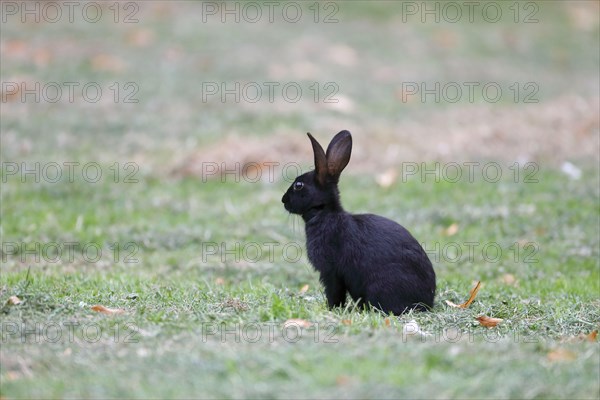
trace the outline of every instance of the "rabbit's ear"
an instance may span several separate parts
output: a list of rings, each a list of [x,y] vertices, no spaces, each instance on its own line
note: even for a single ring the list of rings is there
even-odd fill
[[[343,170],[347,165],[350,159],[352,147],[352,138],[350,132],[346,130],[343,130],[336,135],[329,144],[326,154],[326,158],[327,162],[329,175],[337,179]]]
[[[321,185],[325,185],[328,170],[327,167],[327,159],[324,151],[322,147],[313,136],[309,132],[307,134],[311,141],[313,149],[314,155],[314,160],[316,176],[318,181]]]

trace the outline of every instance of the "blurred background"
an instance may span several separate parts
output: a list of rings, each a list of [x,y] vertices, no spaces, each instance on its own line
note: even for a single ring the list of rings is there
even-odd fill
[[[540,161],[547,165],[598,161],[599,2],[483,2],[476,7],[454,2],[405,2],[383,1],[269,3],[156,1],[66,5],[61,3],[32,2],[29,9],[17,2],[3,2],[2,45],[2,160],[92,160],[107,163],[136,162],[141,173],[159,177],[197,175],[202,161],[304,162],[310,154],[304,132],[311,131],[324,142],[340,129],[349,129],[356,137],[351,173],[380,171],[403,162],[502,160],[508,162]]]

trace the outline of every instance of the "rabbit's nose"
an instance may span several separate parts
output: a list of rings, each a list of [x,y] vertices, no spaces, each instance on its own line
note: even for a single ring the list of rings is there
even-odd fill
[[[283,196],[281,201],[283,202],[281,203],[285,203],[288,202],[288,197],[289,197],[287,193],[286,192]]]

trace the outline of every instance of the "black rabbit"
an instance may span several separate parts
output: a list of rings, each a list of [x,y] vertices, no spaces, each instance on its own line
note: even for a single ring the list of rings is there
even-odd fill
[[[305,223],[308,258],[320,275],[320,280],[324,286],[329,307],[344,306],[347,292],[360,307],[370,305],[386,313],[401,314],[411,309],[426,310],[433,307],[436,284],[436,278],[431,262],[420,244],[405,228],[393,221],[373,214],[354,215],[344,211],[340,203],[338,183],[341,172],[349,162],[352,146],[351,132],[343,130],[334,137],[325,152],[319,143],[308,133],[313,146],[315,169],[297,177],[282,198],[286,211],[301,215]]]

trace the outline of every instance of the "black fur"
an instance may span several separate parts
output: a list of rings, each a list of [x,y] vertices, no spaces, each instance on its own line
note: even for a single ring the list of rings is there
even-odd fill
[[[369,214],[353,215],[344,211],[341,205],[337,184],[341,173],[350,159],[352,140],[350,132],[344,130],[335,135],[325,153],[316,140],[309,134],[315,157],[315,170],[297,177],[282,198],[286,211],[301,215],[305,223],[308,258],[320,275],[320,279],[324,286],[329,307],[344,306],[347,292],[361,306],[370,305],[384,312],[398,315],[411,309],[426,310],[433,307],[436,284],[435,272],[423,248],[405,228],[395,222],[380,216]]]

